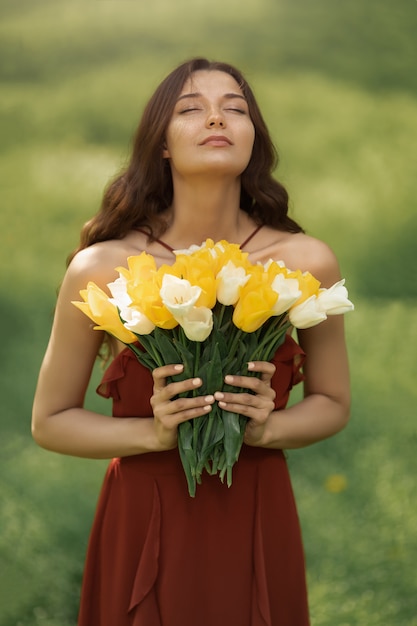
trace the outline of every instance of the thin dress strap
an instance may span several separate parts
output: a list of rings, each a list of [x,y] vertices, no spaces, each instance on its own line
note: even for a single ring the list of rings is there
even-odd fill
[[[258,232],[262,227],[264,225],[259,225],[240,246],[240,248],[244,248],[249,242]],[[173,253],[174,253],[174,248],[173,248],[163,241],[157,238],[156,237],[155,241],[168,250]],[[140,228],[136,228],[137,231],[149,237],[149,233],[148,233],[144,230]]]
[[[259,225],[249,236],[241,245],[240,243],[240,248],[244,248],[249,242],[258,232],[263,226],[264,225]]]
[[[155,241],[168,250],[173,253],[174,252],[174,248],[173,248],[161,240],[156,238]],[[137,231],[147,236],[148,238],[149,234],[149,233],[144,230],[143,230],[140,228],[136,228]]]

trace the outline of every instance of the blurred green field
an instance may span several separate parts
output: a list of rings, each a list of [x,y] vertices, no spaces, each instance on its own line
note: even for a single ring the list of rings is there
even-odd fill
[[[0,228],[1,397],[0,520],[0,626],[74,626],[87,536],[106,463],[62,457],[37,448],[30,438],[30,411],[37,373],[49,333],[56,291],[63,274],[66,255],[77,245],[79,229],[99,205],[103,186],[125,161],[132,133],[146,99],[157,84],[179,61],[201,54],[235,63],[242,69],[253,86],[281,155],[279,176],[291,193],[293,214],[310,233],[327,241],[337,252],[357,310],[346,319],[352,373],[353,407],[350,426],[335,438],[288,455],[305,539],[313,626],[417,626],[416,404],[417,288],[416,268],[417,58],[417,3],[410,0],[337,3],[330,0],[212,0],[209,6],[201,0],[155,0],[151,5],[137,0],[95,0],[89,3],[66,0],[2,0],[0,7]],[[100,372],[98,368],[88,398],[89,407],[108,412],[108,404],[93,394]]]

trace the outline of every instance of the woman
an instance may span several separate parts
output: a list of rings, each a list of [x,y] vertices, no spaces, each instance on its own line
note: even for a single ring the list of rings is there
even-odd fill
[[[128,167],[107,189],[101,210],[83,229],[80,247],[72,258],[60,291],[49,345],[41,368],[33,412],[33,436],[39,445],[61,453],[90,458],[112,458],[102,491],[91,536],[84,577],[79,626],[304,626],[309,623],[301,536],[283,450],[306,446],[336,433],[346,425],[349,409],[349,382],[342,316],[334,316],[318,326],[298,332],[299,345],[288,336],[271,363],[255,362],[251,367],[261,378],[236,376],[226,381],[249,392],[178,398],[179,393],[201,387],[199,378],[168,384],[169,377],[180,371],[182,364],[159,367],[150,374],[121,343],[92,329],[92,323],[71,304],[90,279],[105,289],[116,277],[115,267],[126,266],[127,257],[147,250],[159,264],[174,262],[173,249],[185,248],[209,238],[240,243],[252,262],[282,259],[289,268],[311,271],[327,288],[340,278],[337,260],[327,245],[310,237],[288,216],[287,192],[271,175],[276,156],[254,95],[239,71],[228,65],[197,58],[178,67],[161,83],[144,111]],[[177,450],[177,425],[208,413],[215,402],[248,418],[244,443],[230,490],[215,477],[205,476],[195,498],[189,498]],[[113,417],[103,416],[83,408],[84,397],[95,360],[105,338],[113,357],[98,392],[113,399]],[[290,408],[285,408],[290,388],[300,377],[297,373],[304,357],[305,399]]]

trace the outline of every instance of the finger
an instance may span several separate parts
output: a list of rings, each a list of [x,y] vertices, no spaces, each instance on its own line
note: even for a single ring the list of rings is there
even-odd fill
[[[170,410],[173,410],[173,415],[177,423],[183,422],[192,419],[199,417],[211,411],[215,400],[213,395],[203,396],[195,398],[181,398],[171,402],[170,405]]]
[[[155,368],[152,372],[154,383],[154,388],[161,389],[166,386],[166,381],[169,377],[182,373],[185,367],[181,364],[170,364]]]
[[[271,413],[274,409],[274,403],[271,398],[270,400],[249,394],[228,394],[220,392],[216,392],[214,395],[216,400],[218,401],[219,407],[225,410],[242,415],[254,420],[258,423],[262,423],[266,421]]]
[[[266,381],[270,381],[272,378],[277,368],[272,363],[264,361],[254,361],[248,363],[248,370],[254,372],[261,372],[261,380]]]
[[[264,395],[256,395],[248,393],[239,393],[235,394],[230,392],[215,392],[214,397],[219,403],[219,405],[223,408],[227,405],[228,410],[230,406],[241,408],[246,407],[257,410],[262,409],[266,407],[270,410],[272,410],[274,406],[275,392],[271,388],[269,393]]]
[[[179,381],[167,383],[167,379],[182,372],[184,368],[182,364],[175,364],[173,365],[168,365],[157,368],[152,372],[154,383],[154,396],[162,392],[162,399],[169,400],[177,395],[197,388],[202,385],[202,380],[199,378],[189,378]]]
[[[154,395],[151,399],[151,403],[155,417],[166,425],[176,426],[181,422],[206,414],[210,411],[215,400],[213,395],[200,396],[189,398],[178,398],[172,401],[160,402]]]
[[[271,397],[275,397],[275,391],[271,388],[270,384],[271,376],[268,375],[268,380],[263,380],[262,378],[247,376],[227,375],[225,378],[225,383],[229,385],[250,390],[256,395]]]
[[[193,379],[186,379],[182,381],[175,382],[171,382],[163,386],[158,388],[157,384],[154,387],[154,392],[153,397],[154,397],[161,402],[169,401],[178,396],[197,389],[202,385],[202,380],[199,378],[195,378]]]

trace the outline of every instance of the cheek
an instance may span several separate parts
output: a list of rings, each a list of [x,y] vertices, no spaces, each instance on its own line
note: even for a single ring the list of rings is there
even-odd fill
[[[245,143],[246,150],[248,157],[248,161],[250,160],[252,153],[254,145],[255,137],[255,130],[253,126],[251,127],[246,129],[245,138],[244,145]]]
[[[164,152],[164,157],[170,157],[172,154],[182,150],[185,146],[187,141],[187,137],[190,133],[188,127],[183,120],[179,120],[174,123],[176,124],[171,124],[168,128],[166,136],[166,141],[165,143],[166,149]]]
[[[248,146],[249,144],[252,150],[254,144],[255,138],[255,129],[253,125],[251,124],[250,128],[248,128],[247,136]]]

